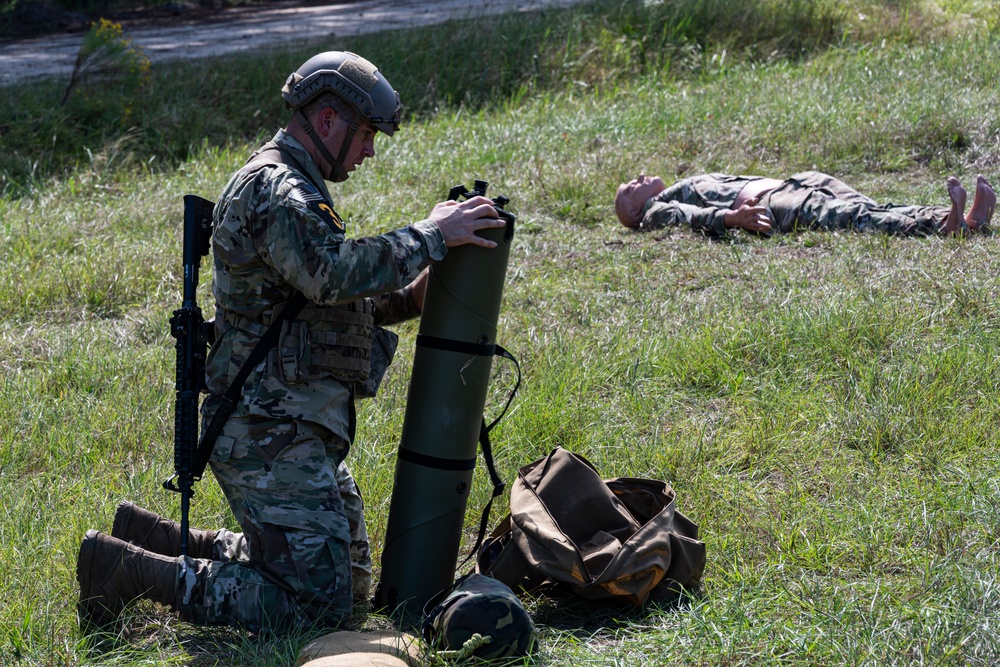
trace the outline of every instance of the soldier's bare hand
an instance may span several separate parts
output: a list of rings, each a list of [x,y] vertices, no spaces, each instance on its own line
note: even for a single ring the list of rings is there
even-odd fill
[[[771,230],[770,218],[766,207],[747,204],[742,205],[738,209],[726,211],[724,215],[724,223],[727,228],[735,227],[761,233],[767,232]]]
[[[447,248],[468,244],[491,248],[496,246],[495,242],[485,239],[475,234],[478,230],[504,227],[507,223],[499,218],[491,200],[485,197],[478,196],[461,202],[449,201],[438,203],[431,212],[429,218],[439,226]]]

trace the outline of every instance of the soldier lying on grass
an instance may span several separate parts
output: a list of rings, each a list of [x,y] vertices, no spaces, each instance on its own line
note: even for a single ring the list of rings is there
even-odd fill
[[[739,228],[767,235],[805,229],[830,230],[876,231],[894,234],[920,235],[963,233],[984,229],[989,225],[996,205],[996,194],[984,175],[978,175],[972,207],[965,213],[967,193],[956,177],[946,179],[951,207],[888,204],[880,205],[834,177],[810,170],[782,180],[758,176],[735,176],[716,173],[699,175],[681,180],[668,187],[661,178],[642,175],[619,186],[615,199],[615,211],[623,226],[644,230],[683,225],[710,237],[723,237],[730,228]]]

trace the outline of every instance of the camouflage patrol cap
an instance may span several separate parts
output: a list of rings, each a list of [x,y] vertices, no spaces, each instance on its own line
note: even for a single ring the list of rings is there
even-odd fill
[[[457,651],[474,647],[465,657],[473,656],[483,659],[489,659],[527,655],[534,647],[536,641],[534,624],[517,597],[510,588],[498,580],[476,573],[470,573],[431,598],[424,607],[423,637],[433,646],[441,650]],[[477,641],[474,635],[480,635],[483,640]]]
[[[398,129],[402,107],[398,93],[372,63],[357,54],[344,51],[329,51],[313,56],[288,76],[282,90],[282,97],[290,109],[298,109],[324,91],[332,92],[350,104],[362,118],[378,129],[390,136]]]

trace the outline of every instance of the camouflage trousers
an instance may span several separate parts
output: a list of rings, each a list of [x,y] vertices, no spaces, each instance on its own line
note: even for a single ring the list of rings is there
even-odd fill
[[[349,444],[320,425],[303,421],[262,419],[257,417],[234,417],[229,420],[213,451],[211,467],[243,532],[219,531],[214,539],[212,560],[186,558],[181,568],[179,591],[181,617],[199,624],[229,624],[253,630],[280,629],[297,623],[334,627],[350,615],[354,603],[367,603],[371,579],[371,560],[360,492],[343,459]]]
[[[760,204],[767,207],[779,231],[785,233],[798,229],[847,230],[866,232],[876,231],[891,234],[928,236],[938,232],[949,212],[948,207],[911,205],[879,204],[838,179],[820,172],[810,171],[793,175],[763,197]]]

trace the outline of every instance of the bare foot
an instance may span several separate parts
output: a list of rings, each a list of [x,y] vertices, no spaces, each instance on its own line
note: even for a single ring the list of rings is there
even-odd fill
[[[967,199],[967,193],[955,176],[949,176],[947,180],[947,187],[950,199],[952,203],[949,213],[941,229],[942,233],[949,234],[954,233],[960,229],[961,224],[964,220],[963,215]]]
[[[996,194],[991,186],[982,174],[979,174],[977,178],[976,189],[971,209],[965,217],[965,219],[970,229],[977,229],[982,226],[990,223],[996,204]]]

